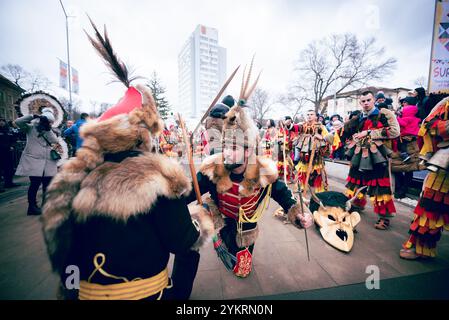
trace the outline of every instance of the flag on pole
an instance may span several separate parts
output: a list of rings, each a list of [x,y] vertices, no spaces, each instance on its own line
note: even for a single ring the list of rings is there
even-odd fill
[[[72,83],[72,92],[76,93],[74,94],[79,94],[79,82],[78,71],[72,67],[71,69]]]
[[[67,90],[68,82],[68,67],[66,63],[61,60],[58,61],[60,61],[59,72],[59,86]]]

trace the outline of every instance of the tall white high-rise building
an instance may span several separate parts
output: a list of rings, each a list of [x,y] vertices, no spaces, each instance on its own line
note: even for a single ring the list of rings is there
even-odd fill
[[[218,30],[214,28],[198,25],[181,50],[178,56],[178,86],[179,94],[178,109],[184,116],[184,118],[199,119],[203,115],[225,81],[227,64],[226,63],[226,49],[218,46]]]

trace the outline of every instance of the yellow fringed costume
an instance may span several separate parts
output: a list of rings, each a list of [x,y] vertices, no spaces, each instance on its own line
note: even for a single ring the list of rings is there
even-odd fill
[[[440,238],[443,229],[449,230],[449,171],[439,168],[437,172],[429,172],[425,179],[422,192],[419,200],[414,212],[414,217],[409,230],[410,237],[403,245],[403,249],[415,249],[416,256],[431,257],[436,257],[436,245]],[[428,159],[443,145],[449,140],[449,123],[448,119],[449,103],[449,98],[445,98],[432,110],[430,114],[424,121],[419,132],[419,136],[423,138],[423,147],[421,148],[420,155]]]

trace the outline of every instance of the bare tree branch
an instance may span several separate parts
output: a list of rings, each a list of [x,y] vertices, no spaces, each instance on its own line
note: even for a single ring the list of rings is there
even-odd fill
[[[350,87],[359,86],[373,80],[381,80],[390,74],[396,65],[396,59],[390,57],[385,59],[385,49],[377,46],[375,38],[371,38],[361,41],[353,34],[348,33],[329,36],[318,41],[313,41],[300,53],[300,57],[295,65],[294,70],[297,80],[291,87],[289,95],[294,96],[313,103],[316,111],[320,111],[322,101],[330,92],[334,93],[338,93]]]
[[[2,66],[1,69],[4,73],[6,77],[13,81],[16,85],[20,86],[28,92],[32,92],[40,90],[44,90],[48,89],[52,82],[39,71],[29,72],[23,68],[19,65],[8,64]]]
[[[1,67],[1,69],[4,73],[6,77],[10,78],[16,85],[21,86],[22,86],[23,80],[28,77],[29,73],[25,70],[19,65],[10,64],[6,64]]]
[[[261,123],[265,116],[272,108],[273,103],[271,103],[269,95],[266,91],[260,88],[256,88],[251,98],[249,103],[253,117],[255,120],[260,122]]]
[[[26,82],[25,89],[30,92],[32,92],[40,90],[45,90],[49,88],[51,84],[51,81],[41,73],[38,71],[33,72],[35,73],[29,73],[28,78]]]
[[[421,87],[426,88],[428,84],[428,82],[427,77],[423,76],[421,76],[417,78],[414,81],[414,85],[418,86],[416,87]]]

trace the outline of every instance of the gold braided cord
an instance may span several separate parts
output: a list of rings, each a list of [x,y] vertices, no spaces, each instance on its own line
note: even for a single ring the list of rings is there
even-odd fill
[[[173,287],[173,282],[168,276],[168,270],[166,268],[156,275],[146,279],[136,278],[130,281],[126,278],[117,276],[110,274],[103,269],[106,259],[105,254],[101,253],[97,253],[94,258],[93,261],[95,269],[89,277],[87,282],[82,280],[80,283],[80,291],[79,300],[134,300],[143,299],[156,294],[159,293],[157,300],[160,300],[165,289],[169,289]],[[95,284],[90,282],[95,273],[99,272],[106,277],[124,281],[121,283],[106,285]]]
[[[106,263],[106,259],[105,254],[101,253],[97,253],[94,257],[93,259],[93,263],[95,267],[95,268],[91,274],[88,279],[88,283],[90,283],[92,278],[98,270],[102,274],[106,277],[111,278],[118,280],[122,280],[125,282],[130,282],[127,278],[123,277],[117,276],[110,274],[103,269],[104,264]],[[141,278],[136,278],[132,280],[131,281],[141,280]],[[98,259],[100,259],[100,262],[98,262]]]
[[[246,223],[254,223],[258,222],[266,208],[268,207],[269,201],[271,197],[272,186],[271,184],[264,188],[264,189],[260,194],[257,199],[256,204],[260,201],[266,189],[268,188],[268,189],[265,196],[262,201],[258,206],[251,217],[248,217],[246,211],[253,206],[254,206],[254,203],[241,205],[239,209],[239,224]]]

